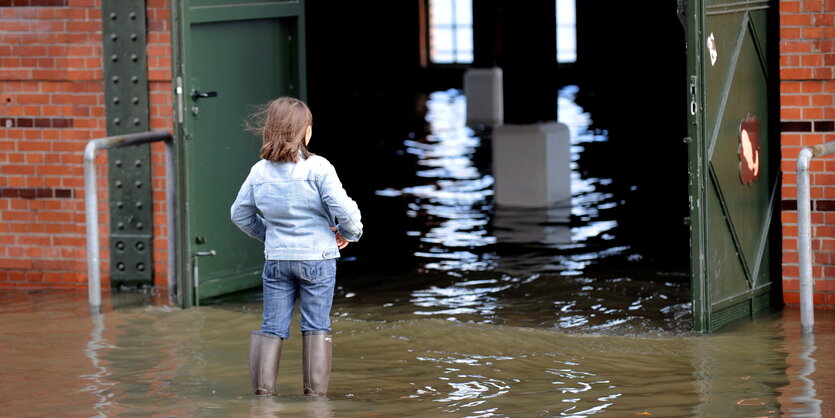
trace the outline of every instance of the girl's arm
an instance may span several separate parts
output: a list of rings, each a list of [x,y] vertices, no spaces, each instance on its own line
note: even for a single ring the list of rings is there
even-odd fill
[[[249,174],[242,186],[236,199],[231,208],[231,220],[244,232],[251,237],[263,242],[265,240],[266,228],[266,222],[257,212],[251,182],[252,173]]]
[[[320,178],[320,192],[323,202],[330,212],[338,221],[337,232],[349,242],[355,242],[359,240],[363,231],[363,226],[361,222],[361,215],[356,202],[348,196],[341,183],[332,164],[326,161],[323,165],[324,171]]]

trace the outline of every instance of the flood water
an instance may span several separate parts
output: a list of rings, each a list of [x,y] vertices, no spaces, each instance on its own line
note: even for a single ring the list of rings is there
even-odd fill
[[[268,416],[355,417],[422,416],[489,417],[520,416],[833,416],[835,405],[835,312],[817,311],[815,337],[801,338],[798,312],[794,307],[764,314],[709,335],[692,334],[686,229],[679,222],[683,206],[672,204],[663,211],[649,214],[647,196],[661,188],[638,170],[617,170],[596,158],[616,141],[573,101],[577,89],[567,88],[561,94],[560,119],[572,128],[573,198],[547,210],[500,208],[493,206],[488,131],[463,126],[464,98],[456,91],[436,92],[416,100],[420,123],[383,148],[392,155],[387,174],[364,180],[366,191],[356,191],[368,227],[362,243],[349,246],[339,263],[338,288],[334,303],[334,369],[327,401],[301,397],[301,340],[295,331],[283,350],[276,397],[258,398],[250,395],[247,360],[249,331],[260,327],[261,297],[258,290],[231,295],[185,311],[165,305],[159,295],[126,292],[105,298],[105,314],[90,316],[84,293],[0,291],[0,416]]]

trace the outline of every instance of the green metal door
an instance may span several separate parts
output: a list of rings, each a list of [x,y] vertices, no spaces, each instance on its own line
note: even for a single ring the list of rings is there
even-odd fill
[[[776,2],[765,0],[700,0],[687,2],[684,16],[688,51],[689,93],[689,169],[691,177],[691,245],[694,327],[699,332],[716,330],[737,319],[747,318],[770,305],[770,295],[779,277],[779,270],[772,271],[771,247],[781,243],[772,241],[778,186],[779,136],[774,135],[773,98],[769,78],[775,77],[767,34]]]
[[[179,49],[181,75],[178,79],[178,117],[181,123],[180,137],[180,186],[184,193],[179,206],[181,217],[181,237],[178,243],[181,305],[188,306],[206,298],[258,286],[264,260],[263,245],[242,233],[230,220],[230,207],[250,168],[259,158],[260,140],[243,130],[243,120],[257,106],[283,94],[304,99],[303,34],[303,2],[271,1],[251,2],[228,0],[182,0],[179,9],[180,30]]]

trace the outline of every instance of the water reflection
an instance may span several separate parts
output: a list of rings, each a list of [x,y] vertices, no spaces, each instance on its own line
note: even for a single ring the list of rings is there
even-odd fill
[[[586,332],[629,333],[651,332],[686,332],[689,328],[689,287],[686,265],[671,270],[655,265],[633,246],[628,236],[619,236],[621,217],[616,212],[638,185],[619,184],[580,164],[587,145],[608,142],[608,132],[590,129],[592,117],[573,101],[579,89],[570,85],[560,92],[560,121],[568,126],[571,133],[572,199],[544,209],[494,207],[489,158],[482,157],[490,152],[490,130],[475,131],[465,125],[466,99],[458,90],[433,92],[426,102],[426,135],[420,129],[403,141],[403,151],[417,158],[417,168],[411,178],[418,183],[397,189],[389,187],[375,192],[380,198],[405,200],[406,216],[416,221],[404,234],[415,241],[413,254],[420,262],[419,272],[446,275],[447,280],[437,280],[425,287],[412,290],[409,299],[415,306],[414,314],[485,323],[518,324],[522,321],[554,328]]]
[[[328,400],[311,400],[301,395],[301,340],[295,336],[286,341],[277,384],[279,396],[266,398],[250,396],[246,357],[247,332],[260,322],[257,304],[244,302],[182,310],[163,307],[123,306],[90,320],[85,299],[70,300],[60,295],[39,294],[35,305],[5,300],[0,306],[2,318],[0,345],[0,399],[8,416],[297,416],[320,417],[347,416],[593,416],[828,416],[833,413],[835,358],[832,351],[814,349],[835,345],[835,313],[821,312],[817,319],[815,340],[801,338],[798,312],[790,310],[735,324],[717,334],[697,336],[652,336],[630,337],[569,333],[537,327],[486,325],[411,314],[407,303],[390,307],[405,319],[366,320],[363,314],[380,308],[358,304],[352,298],[335,301],[346,316],[334,319],[334,371]],[[509,281],[467,283],[476,288],[502,287]],[[571,312],[578,304],[560,303],[560,308]],[[530,277],[530,286],[542,278]]]
[[[803,349],[799,357],[803,363],[803,367],[798,376],[803,385],[801,394],[792,398],[792,400],[803,405],[803,408],[790,409],[794,416],[800,416],[817,417],[821,416],[823,402],[817,397],[817,392],[815,388],[815,381],[810,377],[816,370],[814,354],[816,349],[814,334],[802,334]]]
[[[82,379],[91,381],[89,385],[82,389],[82,392],[89,392],[99,398],[98,402],[92,407],[98,414],[97,416],[106,416],[104,409],[111,405],[109,391],[115,383],[104,380],[110,374],[100,358],[100,352],[105,349],[114,347],[107,343],[103,335],[105,329],[104,320],[104,315],[100,314],[91,314],[92,325],[91,336],[84,353],[97,373],[89,374],[83,374],[79,376]]]
[[[403,143],[406,152],[417,156],[419,168],[414,175],[424,183],[398,190],[388,188],[376,192],[381,196],[409,198],[407,216],[422,220],[427,229],[407,232],[410,236],[418,237],[422,244],[415,255],[428,260],[423,267],[430,270],[485,270],[495,267],[492,254],[478,253],[472,249],[495,243],[497,238],[488,233],[490,198],[492,193],[493,177],[473,165],[473,156],[482,142],[465,123],[466,102],[464,96],[452,90],[432,93],[427,103],[426,120],[430,127],[430,134],[419,138],[414,133]]]

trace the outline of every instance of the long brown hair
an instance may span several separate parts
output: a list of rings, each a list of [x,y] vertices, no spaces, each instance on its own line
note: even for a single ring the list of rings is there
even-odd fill
[[[312,125],[312,114],[305,103],[292,97],[279,97],[252,114],[248,119],[246,125],[247,129],[262,138],[263,142],[260,154],[261,158],[275,162],[298,162],[300,153],[304,160],[313,155],[307,148],[306,143],[307,128]]]

